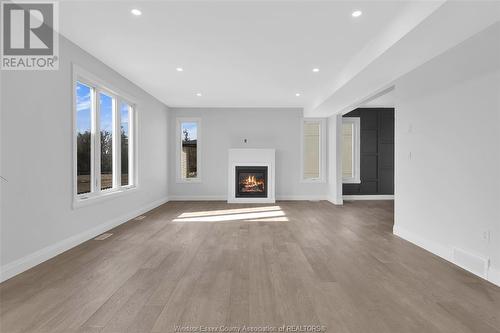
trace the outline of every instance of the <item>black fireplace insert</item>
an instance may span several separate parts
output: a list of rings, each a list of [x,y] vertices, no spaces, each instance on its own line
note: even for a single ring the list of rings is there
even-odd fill
[[[241,198],[241,197],[258,198],[267,198],[267,182],[268,166],[235,166],[235,174],[236,178],[235,181],[236,187],[235,196]]]

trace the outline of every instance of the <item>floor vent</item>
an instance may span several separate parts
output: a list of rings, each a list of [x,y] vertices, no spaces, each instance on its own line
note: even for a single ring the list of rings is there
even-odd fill
[[[454,263],[471,272],[483,277],[485,277],[488,269],[489,260],[480,256],[471,253],[460,249],[454,248],[453,255]]]
[[[144,215],[140,215],[142,216],[139,216],[135,218],[134,219],[134,220],[139,221],[144,219],[147,217]]]
[[[114,234],[110,233],[106,233],[102,234],[98,236],[95,238],[94,239],[94,240],[98,240],[99,241],[104,240],[112,236]]]

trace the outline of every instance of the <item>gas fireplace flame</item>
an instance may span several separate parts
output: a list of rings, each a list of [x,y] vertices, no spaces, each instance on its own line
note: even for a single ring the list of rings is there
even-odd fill
[[[265,188],[264,187],[264,180],[262,179],[256,178],[255,175],[249,175],[241,181],[242,189],[243,192],[263,192]]]

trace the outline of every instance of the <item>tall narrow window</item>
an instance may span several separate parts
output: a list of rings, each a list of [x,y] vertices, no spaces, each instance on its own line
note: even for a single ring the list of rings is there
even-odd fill
[[[129,144],[130,136],[130,128],[129,126],[130,122],[131,108],[127,103],[122,103],[120,107],[120,132],[121,138],[120,142],[121,148],[121,176],[120,178],[122,186],[130,185],[129,172],[129,168],[131,157],[131,152]]]
[[[182,144],[181,159],[181,170],[182,178],[186,179],[193,178],[197,178],[197,123],[193,122],[184,122],[181,126],[181,132],[182,130],[181,139]]]
[[[74,145],[75,152],[74,169],[75,176],[74,187],[74,207],[78,206],[88,199],[92,199],[133,188],[137,185],[137,178],[135,174],[136,155],[137,151],[135,145],[135,105],[111,88],[100,84],[100,80],[89,73],[75,66],[74,71],[75,80],[74,85],[74,126],[75,130]]]
[[[177,131],[178,139],[177,154],[178,158],[177,162],[178,176],[178,180],[183,181],[200,181],[200,172],[199,168],[200,164],[200,119],[178,119],[177,124]]]
[[[92,180],[91,182],[92,162],[92,114],[94,89],[84,84],[78,82],[76,88],[76,119],[77,163],[77,193],[80,194],[91,192]]]
[[[342,127],[342,177],[344,183],[360,183],[360,118],[348,117],[343,118]]]
[[[319,178],[320,170],[320,124],[317,122],[305,122],[304,125],[304,178],[309,179]]]
[[[342,172],[343,178],[352,178],[354,169],[353,166],[353,160],[354,148],[353,135],[354,129],[353,123],[349,122],[350,123],[343,122],[342,127],[343,140],[342,145]]]
[[[113,151],[114,107],[114,99],[110,96],[104,93],[100,93],[100,141],[101,161],[100,165],[101,177],[101,190],[109,189],[113,187]]]
[[[324,152],[325,144],[324,139],[325,125],[324,120],[306,120],[303,122],[302,133],[302,178],[306,181],[319,181],[323,180],[324,164]]]

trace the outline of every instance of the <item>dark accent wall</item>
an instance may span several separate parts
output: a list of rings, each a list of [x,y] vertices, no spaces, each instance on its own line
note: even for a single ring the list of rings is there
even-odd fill
[[[382,194],[389,195],[394,194],[394,108],[359,108],[343,116],[344,117],[360,117],[360,124],[361,128],[360,137],[360,172],[361,184],[343,184],[343,195],[373,195]]]

